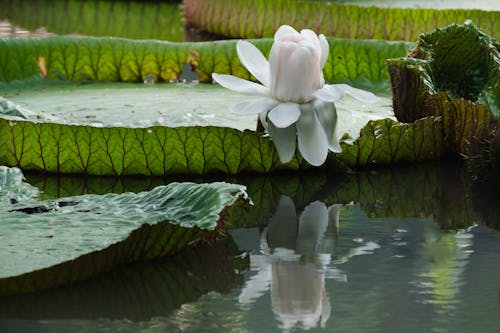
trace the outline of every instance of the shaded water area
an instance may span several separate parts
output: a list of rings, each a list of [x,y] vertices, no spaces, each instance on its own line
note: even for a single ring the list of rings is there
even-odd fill
[[[215,242],[164,260],[125,266],[86,282],[49,291],[0,299],[0,332],[312,332],[497,332],[500,325],[500,254],[499,209],[491,192],[475,188],[466,170],[452,165],[426,164],[362,172],[349,176],[334,174],[309,173],[288,175],[242,176],[223,180],[245,184],[255,206],[234,208],[225,237]],[[44,198],[91,193],[142,191],[170,181],[162,179],[54,177],[28,173],[27,180],[44,191]],[[212,181],[206,178],[193,181]]]

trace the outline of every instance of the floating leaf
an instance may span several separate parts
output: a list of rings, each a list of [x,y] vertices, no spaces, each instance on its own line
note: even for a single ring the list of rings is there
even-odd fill
[[[51,37],[42,39],[0,38],[0,81],[6,82],[40,76],[39,59],[44,58],[44,68],[49,78],[63,78],[76,81],[109,81],[142,82],[150,75],[154,81],[164,81],[179,80],[185,64],[189,63],[195,68],[201,82],[212,82],[212,72],[231,74],[247,79],[251,78],[250,73],[241,64],[236,53],[236,41],[220,41],[197,43],[175,43],[147,40],[133,40],[117,38],[87,38]],[[356,81],[360,83],[367,83],[373,87],[388,80],[385,64],[386,59],[404,56],[413,44],[402,42],[370,41],[357,41],[329,38],[330,55],[324,69],[325,79],[329,82],[337,82]],[[250,41],[267,55],[272,45],[272,39]]]
[[[226,221],[229,207],[240,197],[245,195],[243,186],[224,183],[196,184],[191,183],[172,183],[166,186],[159,186],[148,192],[98,195],[87,195],[63,198],[56,200],[35,202],[31,201],[0,205],[0,246],[4,248],[0,253],[0,294],[10,294],[28,292],[79,281],[109,270],[123,263],[156,258],[175,253],[187,246],[195,244],[208,237]]]
[[[416,121],[410,124],[402,124],[390,119],[385,119],[374,121],[370,121],[361,131],[359,138],[351,145],[344,143],[342,146],[343,152],[338,154],[338,158],[349,166],[360,167],[367,166],[372,164],[387,165],[405,161],[410,162],[438,159],[443,155],[444,151],[441,127],[439,119],[434,117],[428,117]]]
[[[271,139],[248,129],[256,128],[257,116],[240,117],[230,114],[228,105],[246,97],[225,90],[213,85],[150,85],[102,84],[78,86],[74,85],[55,84],[51,87],[42,85],[19,90],[15,88],[6,90],[6,94],[33,110],[18,107],[16,103],[0,101],[0,115],[2,105],[7,105],[6,115],[0,118],[0,163],[11,166],[17,166],[25,170],[39,170],[61,173],[81,173],[97,175],[150,175],[223,173],[234,174],[245,172],[266,173],[275,170],[297,170],[311,167],[298,155],[286,165],[280,163]],[[345,98],[337,104],[338,112],[346,112],[345,121],[341,131],[356,136],[367,120],[391,115],[389,100],[384,98],[373,108],[360,106],[357,111],[352,111],[353,98]]]
[[[499,52],[494,41],[476,28],[472,23],[462,25],[454,25],[438,30],[428,35],[422,35],[417,46],[407,58],[389,59],[388,66],[392,84],[394,111],[399,121],[408,122],[427,116],[441,116],[443,120],[443,133],[449,150],[463,154],[467,153],[470,143],[485,137],[490,124],[490,111],[495,115],[500,112],[494,102],[484,105],[479,103],[484,100],[496,100],[494,86],[500,81]]]
[[[271,37],[280,25],[287,24],[299,29],[309,28],[329,36],[357,39],[415,40],[423,32],[430,32],[436,28],[471,19],[482,29],[496,39],[500,39],[500,13],[496,11],[468,10],[452,9],[440,10],[423,8],[411,9],[368,7],[312,1],[278,0],[274,1],[256,0],[249,2],[245,0],[185,0],[183,4],[184,16],[187,21],[201,29],[217,34],[235,38],[246,38]]]

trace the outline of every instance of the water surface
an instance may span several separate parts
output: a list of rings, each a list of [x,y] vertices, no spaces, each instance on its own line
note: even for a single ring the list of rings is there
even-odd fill
[[[322,173],[308,174],[240,177],[227,180],[246,184],[256,206],[250,209],[235,208],[225,240],[165,260],[126,266],[82,284],[39,293],[0,299],[0,332],[472,332],[497,332],[500,325],[500,233],[485,224],[484,217],[493,218],[492,206],[485,216],[482,206],[474,204],[481,198],[470,191],[465,170],[433,164],[357,173],[350,177]],[[105,191],[121,192],[131,187],[143,190],[170,180],[151,180],[100,178],[90,181],[75,177],[57,178],[28,174],[28,180],[45,191],[45,197]]]

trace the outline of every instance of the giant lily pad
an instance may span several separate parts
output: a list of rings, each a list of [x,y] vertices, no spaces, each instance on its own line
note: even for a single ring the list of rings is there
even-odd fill
[[[40,39],[0,38],[0,82],[7,82],[39,76],[41,72],[50,78],[63,78],[75,81],[102,81],[143,82],[146,77],[151,77],[155,81],[165,81],[178,80],[186,64],[190,63],[195,69],[201,82],[212,82],[211,76],[213,72],[231,74],[247,79],[251,78],[250,74],[240,62],[236,53],[236,41],[220,41],[193,43],[176,43],[154,40],[134,40],[119,38],[88,38],[50,37]],[[405,42],[360,41],[329,38],[330,55],[325,66],[325,79],[329,82],[360,81],[370,81],[376,85],[389,80],[385,65],[385,59],[404,56],[413,44]],[[270,51],[273,40],[268,39],[250,41],[266,54]]]
[[[93,86],[70,86],[62,90],[44,88],[40,90],[19,91],[15,89],[10,92],[13,98],[30,107],[26,108],[5,100],[0,103],[3,115],[0,119],[0,163],[28,170],[40,170],[62,173],[83,173],[97,175],[131,175],[202,174],[220,172],[228,174],[247,172],[267,173],[276,170],[297,170],[311,167],[298,155],[289,163],[281,164],[271,141],[260,133],[250,130],[256,127],[256,116],[237,118],[229,115],[227,103],[241,97],[217,87],[204,85],[192,86],[110,86],[101,84]],[[349,96],[337,103],[339,118],[339,132],[345,135],[342,145],[344,152],[336,156],[348,165],[358,167],[373,164],[388,164],[403,161],[418,161],[438,158],[442,152],[441,137],[434,120],[424,120],[410,125],[399,125],[391,119],[390,100],[382,97],[376,105],[356,105]],[[373,121],[369,124],[360,132],[369,119]]]
[[[440,10],[425,8],[411,9],[370,7],[360,7],[355,5],[326,3],[321,1],[310,1],[278,0],[274,1],[256,0],[249,2],[245,0],[185,0],[183,7],[186,20],[199,28],[215,33],[235,38],[271,37],[280,25],[288,24],[298,28],[310,28],[325,35],[345,38],[368,39],[407,40],[413,41],[417,39],[421,32],[430,32],[436,28],[471,19],[486,32],[496,38],[500,37],[499,18],[500,12],[496,11],[446,9]]]
[[[85,279],[121,264],[139,260],[156,258],[175,253],[188,245],[193,245],[213,234],[227,219],[229,206],[245,194],[243,186],[224,183],[196,184],[191,183],[172,183],[166,186],[159,186],[148,192],[98,195],[85,195],[46,201],[0,199],[0,245],[3,249],[0,253],[0,294],[11,294],[43,289]],[[1,172],[10,172],[2,168]],[[2,196],[10,194],[1,192]]]
[[[443,29],[439,29],[431,34],[421,36],[418,44],[408,57],[388,60],[388,66],[392,84],[394,111],[399,121],[409,122],[428,116],[438,116],[442,118],[444,136],[448,146],[452,151],[465,154],[471,142],[484,138],[490,125],[490,115],[498,116],[500,112],[498,103],[500,75],[500,56],[498,43],[476,28],[471,22],[461,25],[453,25]]]

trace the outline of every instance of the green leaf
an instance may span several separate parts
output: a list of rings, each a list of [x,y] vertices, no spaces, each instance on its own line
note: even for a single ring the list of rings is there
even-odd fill
[[[412,162],[428,160],[434,160],[439,158],[444,154],[443,140],[443,136],[439,119],[435,117],[428,117],[416,121],[410,124],[402,124],[390,119],[385,119],[374,121],[370,121],[361,131],[359,138],[351,145],[347,143],[342,144],[343,152],[336,156],[349,166],[358,167],[368,166],[372,164],[381,165],[385,165],[394,164],[400,162]]]
[[[156,187],[149,192],[99,195],[85,195],[38,202],[2,202],[0,209],[0,236],[2,249],[0,256],[0,294],[12,294],[44,289],[85,279],[111,269],[120,264],[170,255],[213,235],[227,219],[229,206],[245,194],[243,186],[224,183],[196,184],[191,183],[172,183],[166,186]]]
[[[214,85],[151,85],[101,84],[80,86],[59,84],[47,85],[41,84],[19,90],[16,86],[6,90],[6,96],[14,98],[16,103],[0,101],[0,105],[11,105],[6,110],[6,115],[0,118],[0,163],[11,166],[17,166],[25,170],[37,170],[61,173],[81,173],[97,175],[148,175],[221,173],[236,174],[249,171],[263,173],[285,169],[292,170],[305,169],[310,167],[298,154],[291,162],[284,165],[280,163],[272,142],[261,134],[248,130],[256,127],[257,116],[242,117],[230,114],[229,105],[248,98]],[[336,104],[339,111],[346,113],[347,123],[342,129],[355,136],[366,120],[352,124],[350,114],[354,99],[346,98]],[[382,98],[380,104],[371,109],[389,115],[388,100]],[[13,109],[18,109],[16,102],[30,107],[21,109],[28,118],[10,116]]]
[[[181,10],[178,4],[166,3],[105,1],[93,2],[78,0],[65,0],[61,1],[39,0],[32,1],[16,0],[0,0],[0,7],[2,11],[0,19],[8,19],[13,25],[33,31],[43,26],[48,32],[62,35],[73,34],[92,36],[109,36],[139,39],[157,39],[175,41],[182,41],[184,37],[184,28],[181,19]]]
[[[220,41],[197,43],[175,43],[147,40],[133,40],[117,38],[85,38],[52,37],[40,39],[0,38],[0,83],[25,79],[40,75],[39,61],[43,59],[49,78],[63,78],[76,81],[108,81],[141,82],[149,75],[156,81],[179,80],[184,67],[188,63],[194,66],[201,82],[212,82],[212,72],[231,74],[247,79],[251,78],[250,74],[241,64],[236,53],[236,41]],[[359,85],[367,84],[380,90],[387,86],[388,77],[385,65],[385,59],[404,56],[413,44],[402,42],[370,41],[357,41],[329,38],[330,54],[324,70],[325,79],[329,82],[355,82]],[[272,39],[251,40],[267,56],[272,44]]]
[[[185,0],[183,6],[185,19],[198,28],[217,34],[235,38],[250,38],[271,37],[280,25],[287,24],[299,29],[309,28],[329,36],[357,39],[378,39],[415,41],[422,32],[430,32],[436,28],[470,19],[484,31],[498,40],[500,36],[500,12],[496,11],[468,10],[452,9],[440,10],[424,8],[412,9],[369,7],[360,7],[351,5],[327,3],[318,1],[277,0],[275,1],[257,0],[250,2],[243,0]]]
[[[427,116],[442,116],[443,132],[447,148],[455,153],[466,154],[471,143],[486,138],[490,124],[490,110],[493,115],[500,114],[494,102],[498,97],[494,87],[500,80],[500,54],[494,41],[480,31],[471,23],[463,25],[454,25],[438,30],[428,35],[422,35],[418,44],[409,57],[388,60],[388,67],[392,84],[394,111],[399,121],[408,122]],[[479,104],[484,99],[493,101],[487,105]]]

